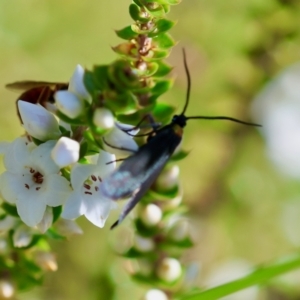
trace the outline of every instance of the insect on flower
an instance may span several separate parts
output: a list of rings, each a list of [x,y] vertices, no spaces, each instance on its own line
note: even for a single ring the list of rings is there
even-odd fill
[[[191,85],[191,81],[186,59],[185,52],[183,48],[184,65],[187,77],[188,84],[185,104],[182,112],[178,115],[174,115],[170,124],[160,127],[153,125],[152,131],[147,134],[147,143],[143,145],[132,155],[126,159],[111,175],[104,179],[100,189],[103,194],[113,200],[118,200],[124,198],[131,197],[124,207],[117,221],[112,225],[111,229],[117,226],[127,215],[140,200],[156,179],[182,139],[183,133],[183,129],[186,125],[188,120],[197,119],[220,120],[226,120],[250,126],[260,126],[260,125],[239,120],[234,118],[223,116],[184,116],[189,103]]]
[[[66,83],[51,82],[41,81],[34,81],[26,80],[24,81],[19,81],[12,83],[6,85],[6,88],[14,90],[21,90],[25,91],[17,98],[16,104],[19,99],[33,104],[39,104],[46,108],[49,103],[54,103],[54,95],[56,91],[63,90],[68,90],[68,84]],[[17,107],[18,115],[21,121],[20,115],[18,109],[18,105]]]

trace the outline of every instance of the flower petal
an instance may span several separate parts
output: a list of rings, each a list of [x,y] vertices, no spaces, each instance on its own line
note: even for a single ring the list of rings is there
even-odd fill
[[[46,204],[38,198],[36,193],[30,193],[33,195],[29,198],[28,195],[24,195],[24,196],[19,198],[16,203],[18,213],[22,221],[27,225],[31,227],[36,226],[42,219],[44,215],[46,208]]]
[[[138,150],[138,146],[131,136],[130,136],[115,126],[107,135],[105,135],[104,139],[106,143],[104,143],[104,149],[109,152],[118,155],[127,155],[137,151]],[[116,148],[123,148],[131,150],[131,151],[124,150],[118,149]],[[108,146],[110,145],[114,147],[112,147]]]
[[[51,156],[57,165],[61,168],[65,167],[78,161],[79,157],[79,154],[80,146],[78,142],[72,139],[65,137],[61,137],[57,142],[51,152]]]
[[[104,177],[109,174],[114,170],[116,166],[116,161],[115,163],[116,158],[114,154],[111,154],[105,151],[101,151],[98,158],[97,165],[97,174],[101,176],[99,177]]]
[[[77,191],[73,191],[67,200],[64,206],[63,213],[62,211],[61,217],[67,219],[73,219],[77,218],[85,213],[86,209],[81,196]]]
[[[96,171],[97,167],[96,165],[77,164],[72,168],[71,175],[71,182],[73,189],[77,189],[82,187],[83,183]]]
[[[85,217],[92,223],[96,226],[103,228],[105,224],[105,223],[113,204],[113,201],[107,198],[107,199],[103,198],[99,199],[98,197],[94,196],[92,196],[90,200],[85,202],[86,208]]]
[[[80,98],[82,98],[86,100],[90,100],[90,96],[87,91],[84,85],[84,70],[82,66],[81,65],[77,65],[75,70],[70,80],[68,90],[76,95]]]
[[[57,139],[61,134],[59,129],[58,122],[54,115],[47,110],[43,107],[39,105],[33,104],[25,101],[19,100],[18,102],[18,106],[25,130],[32,136],[39,140],[44,141],[51,139]]]
[[[18,180],[18,176],[8,172],[4,172],[4,173],[0,175],[0,187],[1,195],[4,199],[6,201],[10,203],[16,203],[18,196],[17,197],[18,194],[16,190],[19,186]]]
[[[30,160],[32,165],[34,166],[38,166],[38,167],[43,173],[43,175],[48,174],[54,173],[58,173],[59,172],[59,168],[55,163],[51,157],[51,152],[56,142],[57,141],[50,140],[52,141],[47,141],[47,142],[40,145],[31,152]]]
[[[75,118],[81,114],[83,110],[83,102],[74,94],[68,91],[59,91],[55,93],[54,98],[55,98],[58,109],[64,114],[70,118]]]
[[[47,176],[46,181],[46,192],[43,196],[44,200],[46,204],[52,207],[58,206],[64,204],[66,200],[69,196],[72,190],[71,189],[69,181],[65,178],[57,174],[52,174]]]

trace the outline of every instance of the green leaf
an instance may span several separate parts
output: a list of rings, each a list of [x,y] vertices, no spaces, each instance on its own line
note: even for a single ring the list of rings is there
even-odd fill
[[[172,156],[170,160],[171,161],[178,161],[183,159],[188,156],[190,152],[182,150]]]
[[[155,253],[151,251],[147,253],[148,252],[141,252],[136,249],[137,248],[131,247],[128,251],[122,254],[122,256],[129,258],[150,258],[154,259],[158,256]]]
[[[166,33],[161,33],[159,34],[153,38],[153,42],[156,44],[157,48],[168,49],[172,47],[176,44],[174,40],[171,36],[170,34]]]
[[[165,19],[161,19],[156,22],[156,27],[157,29],[156,34],[168,31],[176,24],[176,22]]]
[[[156,50],[151,50],[152,56],[148,57],[144,57],[144,60],[147,61],[161,60],[169,56],[169,50],[155,49]]]
[[[198,292],[191,295],[185,295],[180,298],[182,300],[212,300],[219,299],[226,296],[255,285],[259,285],[264,284],[275,277],[286,273],[296,269],[300,268],[300,254],[299,253],[288,257],[284,257],[268,265],[259,267],[256,271],[248,275],[238,279],[201,292]]]
[[[94,79],[94,75],[93,72],[86,70],[84,74],[84,85],[89,93],[92,95],[93,95],[96,89],[98,89],[98,87],[97,87]]]
[[[99,90],[103,90],[109,88],[108,76],[108,72],[109,66],[107,65],[98,65],[93,68],[93,72],[94,80],[96,86],[94,87],[97,88]]]
[[[16,206],[10,204],[6,202],[3,202],[1,206],[6,213],[12,216],[16,217],[20,218],[19,217]]]
[[[53,221],[52,223],[56,222],[61,214],[62,210],[62,206],[58,206],[56,207],[52,207],[53,215]]]
[[[172,68],[171,66],[163,61],[158,61],[156,62],[158,65],[158,69],[154,75],[154,77],[163,77],[167,75],[171,72]]]
[[[162,123],[164,123],[168,122],[173,115],[175,110],[176,109],[172,106],[168,104],[162,103],[158,103],[155,107],[152,112],[154,119]]]
[[[58,233],[55,229],[51,228],[49,228],[46,233],[48,237],[53,239],[56,240],[66,240],[66,237]]]
[[[126,40],[130,40],[136,37],[137,35],[137,33],[132,30],[131,25],[128,26],[120,30],[117,30],[115,31],[118,37],[119,37]]]
[[[149,21],[149,18],[145,18],[141,16],[141,8],[137,5],[133,3],[129,6],[129,13],[131,17],[134,21],[146,22]]]
[[[156,95],[160,95],[166,92],[171,88],[173,84],[173,80],[171,79],[164,79],[166,80],[161,80],[156,82],[156,85],[152,88],[151,92]]]
[[[144,5],[138,0],[133,0],[134,3],[139,6],[141,7]]]
[[[161,232],[161,228],[158,226],[147,227],[140,219],[136,219],[135,222],[135,226],[140,235],[144,237],[151,237]]]
[[[167,0],[167,2],[171,5],[176,5],[182,2],[180,1],[182,0]]]
[[[134,96],[131,92],[123,92],[125,93],[115,95],[115,98],[111,99],[107,99],[106,103],[106,107],[113,111],[116,114],[128,114],[133,112],[137,110],[137,102]]]
[[[154,17],[159,19],[164,17],[165,15],[165,11],[163,6],[158,4],[152,1],[146,5],[146,8],[149,13],[150,14]],[[154,5],[152,4],[154,3]],[[158,5],[155,5],[156,4]]]

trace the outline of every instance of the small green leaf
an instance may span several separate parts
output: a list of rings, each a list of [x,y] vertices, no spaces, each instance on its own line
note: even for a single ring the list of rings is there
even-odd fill
[[[155,86],[154,86],[151,91],[153,93],[151,94],[160,95],[166,92],[171,88],[173,84],[173,80],[171,79],[164,79],[166,80],[161,80],[156,82]]]
[[[176,43],[173,38],[172,38],[170,34],[164,32],[157,35],[153,38],[153,42],[154,42],[157,48],[168,49],[174,46]]]
[[[56,207],[52,207],[53,217],[53,221],[52,223],[56,222],[61,214],[62,210],[62,206],[58,206]]]
[[[106,107],[113,111],[116,114],[128,114],[133,112],[137,110],[137,102],[135,96],[130,92],[123,92],[125,93],[115,95],[115,98],[111,99],[107,99],[106,103]]]
[[[16,206],[10,204],[6,202],[3,202],[1,206],[6,213],[12,216],[16,217],[20,218],[19,217]]]
[[[163,6],[158,4],[152,1],[146,5],[146,8],[149,13],[150,14],[154,17],[159,19],[164,17],[165,15],[165,11]],[[152,4],[154,3],[154,5]]]
[[[171,161],[178,161],[183,159],[188,156],[190,152],[188,151],[180,150],[182,151],[180,151],[172,156],[170,160]]]
[[[180,1],[182,0],[167,0],[167,2],[171,5],[176,5],[182,2]]]
[[[149,20],[149,18],[142,17],[141,10],[141,8],[137,5],[133,3],[129,6],[129,13],[131,17],[134,21],[138,21],[143,23],[144,22],[148,22]]]
[[[133,0],[134,3],[139,6],[141,7],[144,5],[138,0]]]
[[[130,40],[136,37],[137,35],[137,33],[132,30],[131,26],[128,26],[120,30],[117,30],[115,31],[118,37],[119,37],[126,40]]]
[[[140,219],[136,219],[135,221],[135,225],[137,230],[141,236],[146,237],[151,237],[157,234],[161,231],[161,228],[158,226],[147,227]]]
[[[85,69],[84,78],[84,85],[90,94],[93,95],[96,89],[98,89],[98,88],[94,80],[94,76],[93,72],[86,70]]]
[[[176,23],[176,22],[165,19],[161,19],[156,22],[157,33],[165,32],[170,30]]]
[[[162,103],[158,103],[155,107],[152,112],[154,119],[164,124],[164,123],[168,122],[173,115],[174,114],[175,108],[172,106],[168,104]]]
[[[152,50],[151,53],[152,53],[151,57],[147,58],[149,57],[144,57],[145,62],[146,61],[161,60],[168,57],[170,53],[170,51],[169,50],[155,49],[156,50]]]
[[[109,88],[108,77],[108,66],[106,65],[98,65],[93,68],[93,76],[96,88],[101,91],[102,90]]]
[[[158,61],[156,62],[158,65],[158,69],[154,75],[154,77],[163,77],[167,75],[171,72],[172,68],[171,66],[163,61]]]

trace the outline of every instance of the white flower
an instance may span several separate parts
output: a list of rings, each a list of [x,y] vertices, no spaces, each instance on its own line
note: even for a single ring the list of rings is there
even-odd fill
[[[172,282],[176,280],[181,276],[182,272],[181,264],[180,263],[177,259],[173,258],[165,257],[160,263],[158,266],[157,271],[157,276],[161,279],[167,282]]]
[[[144,296],[142,300],[167,300],[169,299],[166,294],[162,291],[157,289],[150,289],[152,290],[148,290],[146,294]]]
[[[78,64],[76,67],[74,72],[70,80],[68,90],[76,95],[80,98],[87,100],[90,102],[90,96],[85,87],[84,82],[84,68],[80,65]]]
[[[65,167],[78,161],[79,157],[80,146],[78,142],[72,139],[65,137],[61,137],[57,142],[51,152],[51,156],[55,163],[61,168]]]
[[[33,234],[32,230],[28,227],[24,225],[20,225],[15,231],[13,234],[13,241],[14,247],[20,248],[23,247],[27,247],[31,242],[33,238]]]
[[[74,235],[78,235],[83,234],[83,231],[75,221],[59,218],[55,223],[54,225],[58,233],[68,238]]]
[[[117,155],[123,156],[125,155],[132,154],[138,150],[138,146],[134,140],[133,141],[133,136],[137,134],[139,130],[140,129],[134,129],[135,127],[134,126],[120,123],[115,123],[115,127],[108,133],[104,136],[104,149],[109,152],[111,152]],[[129,134],[125,133],[126,130]]]
[[[300,63],[297,63],[284,71],[267,85],[257,96],[252,106],[254,118],[263,125],[260,132],[265,136],[267,147],[267,151],[270,158],[280,171],[285,174],[295,178],[300,178],[300,90],[299,84],[300,80]]]
[[[104,151],[101,151],[96,164],[92,164],[86,165],[82,164],[78,164],[72,169],[71,176],[71,183],[74,190],[68,198],[61,216],[66,219],[74,219],[84,214],[86,218],[95,225],[102,228],[109,214],[110,210],[114,208],[115,204],[111,199],[105,198],[100,195],[99,186],[102,182],[102,178],[113,171],[115,167],[115,156]],[[112,161],[112,164],[105,164]]]
[[[24,138],[17,138],[9,147],[10,151],[7,151],[4,157],[4,164],[7,170],[0,177],[0,190],[3,197],[8,203],[16,204],[17,210],[20,217],[25,224],[29,226],[35,226],[41,221],[44,215],[47,205],[55,207],[63,204],[68,196],[71,190],[69,183],[65,178],[59,175],[59,168],[50,157],[51,151],[56,141],[48,141],[32,150],[24,141]]]
[[[19,100],[18,105],[19,111],[22,119],[23,125],[28,134],[41,141],[45,141],[58,138],[61,134],[57,120],[52,113],[51,113],[46,109],[43,106],[30,103],[25,101]]]
[[[82,112],[84,108],[84,101],[91,102],[91,98],[86,89],[83,82],[84,74],[84,69],[78,64],[72,76],[69,84],[68,91],[59,91],[55,93],[54,97],[56,101],[57,108],[63,113],[70,118],[75,118],[79,116]]]
[[[163,213],[160,207],[154,204],[149,204],[145,206],[144,206],[142,210],[140,211],[139,216],[141,220],[147,227],[151,227],[156,225],[161,221]]]
[[[42,219],[36,226],[38,230],[42,233],[45,233],[51,226],[53,222],[53,212],[52,208],[51,208],[47,206],[46,210]]]
[[[104,129],[109,129],[113,127],[114,125],[114,117],[111,111],[105,108],[97,108],[94,113],[93,118],[93,123],[97,126]]]

